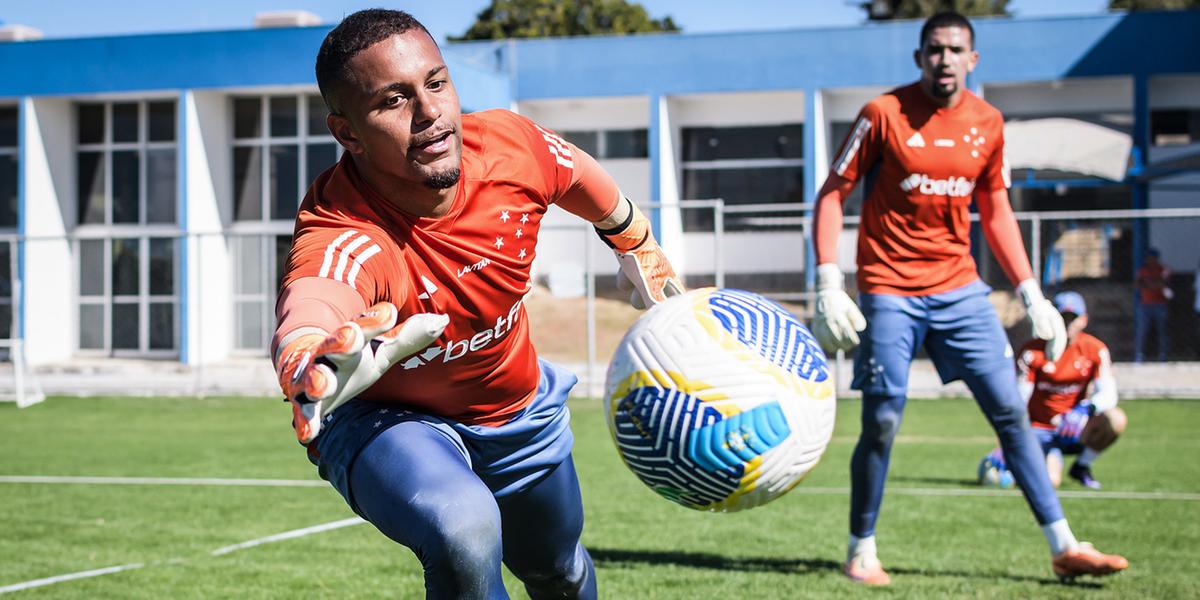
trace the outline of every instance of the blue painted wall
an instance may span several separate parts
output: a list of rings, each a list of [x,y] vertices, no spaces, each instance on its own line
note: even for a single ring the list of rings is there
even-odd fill
[[[911,56],[922,23],[911,21],[847,27],[719,34],[665,34],[442,44],[466,107],[474,109],[508,106],[515,99],[561,98],[894,85],[916,78]],[[314,84],[313,59],[329,25],[303,28],[243,30],[47,40],[0,44],[0,97]],[[1200,10],[1030,19],[976,19],[978,46],[983,57],[976,77],[981,82],[1040,81],[1071,77],[1200,72]]]
[[[329,26],[316,27],[183,33],[32,41],[0,44],[0,97],[51,95],[80,95],[97,93],[290,85],[315,85],[314,60]],[[511,98],[508,76],[491,68],[463,60],[447,51],[446,59],[467,106],[474,110],[509,106]]]

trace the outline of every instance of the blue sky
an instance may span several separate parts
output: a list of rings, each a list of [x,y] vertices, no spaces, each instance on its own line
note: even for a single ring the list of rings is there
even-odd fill
[[[410,11],[439,39],[465,31],[474,20],[476,14],[489,4],[489,0],[426,0],[422,2],[390,2],[351,0],[207,0],[199,2],[164,2],[160,0],[0,0],[0,20],[34,27],[43,31],[47,38],[220,29],[250,28],[255,13],[286,9],[303,9],[317,14],[325,22],[334,23],[346,14],[362,9],[381,5]],[[862,21],[864,12],[848,0],[749,0],[742,2],[703,0],[645,0],[641,2],[654,17],[669,15],[688,32],[741,31],[857,24]],[[1105,10],[1107,0],[1012,0],[1009,7],[1019,16],[1094,14]]]

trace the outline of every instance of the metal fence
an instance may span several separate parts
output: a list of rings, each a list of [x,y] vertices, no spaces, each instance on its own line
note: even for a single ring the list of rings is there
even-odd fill
[[[1138,359],[1136,324],[1142,310],[1135,275],[1148,247],[1157,246],[1171,272],[1166,329],[1147,328],[1141,354],[1148,361],[1171,361],[1200,361],[1200,314],[1196,310],[1197,262],[1200,258],[1200,209],[1157,209],[1153,210],[1017,213],[1017,217],[1034,269],[1048,295],[1065,290],[1080,291],[1089,303],[1089,331],[1107,343],[1116,362]],[[193,367],[187,374],[189,390],[211,390],[216,379],[230,376],[219,362],[250,360],[268,382],[267,347],[274,322],[275,291],[290,242],[290,230],[143,235],[140,273],[150,287],[136,297],[113,295],[100,303],[110,311],[105,350],[97,351],[76,339],[77,352],[67,361],[115,356],[154,359],[145,362],[178,366],[183,335],[178,304],[174,310],[175,347],[165,350],[154,347],[155,331],[140,331],[142,355],[115,347],[116,309],[122,303],[141,302],[148,312],[169,302],[228,303],[221,318],[209,320],[210,310],[190,309]],[[717,199],[647,206],[664,226],[663,242],[669,253],[683,256],[679,263],[687,287],[730,286],[757,292],[777,300],[805,321],[812,316],[809,204],[729,205]],[[541,356],[568,365],[581,376],[584,390],[597,390],[613,348],[639,313],[628,306],[626,295],[616,290],[616,263],[588,225],[572,220],[543,224],[535,277],[539,285],[526,300],[535,344]],[[972,230],[973,251],[982,279],[994,288],[993,301],[1015,347],[1029,339],[1022,308],[975,223]],[[11,235],[0,238],[0,340],[14,340],[17,330],[21,244],[48,240],[27,240]],[[79,292],[95,263],[87,251],[96,242],[139,237],[124,233],[100,238],[93,234],[60,238],[71,250],[74,307],[76,324],[88,318],[88,296]],[[169,262],[175,280],[166,294],[153,293],[155,283],[153,237],[174,239],[177,254]],[[207,284],[226,291],[216,294],[187,293],[179,274],[186,259],[188,269],[204,271]],[[841,240],[841,263],[852,271],[858,217],[849,214]],[[117,278],[116,250],[110,247],[104,277]],[[12,360],[12,341],[0,342],[0,361]],[[142,329],[157,327],[153,318],[142,317]],[[842,369],[853,354],[837,358]],[[103,284],[115,290],[116,281]]]

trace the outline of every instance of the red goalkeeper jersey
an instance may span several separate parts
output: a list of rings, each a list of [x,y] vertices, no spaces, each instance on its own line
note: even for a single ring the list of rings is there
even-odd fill
[[[349,155],[315,180],[301,206],[282,288],[305,278],[327,278],[349,285],[367,306],[386,300],[398,306],[402,319],[421,312],[449,314],[449,325],[437,341],[396,365],[359,397],[368,400],[391,403],[473,424],[502,424],[518,412],[536,395],[540,372],[522,300],[531,285],[530,274],[540,223],[547,209],[571,185],[575,149],[559,137],[514,113],[498,110],[463,116],[462,174],[449,213],[439,218],[411,218],[374,192],[360,177]]]
[[[857,280],[860,292],[906,295],[936,294],[966,285],[978,277],[970,252],[969,209],[974,191],[984,192],[1008,187],[1008,175],[1003,154],[1003,119],[1000,112],[967,90],[956,107],[938,108],[915,83],[891,91],[872,100],[863,109],[833,163],[832,172],[851,181],[873,174],[872,184],[863,203],[857,250],[858,267]]]

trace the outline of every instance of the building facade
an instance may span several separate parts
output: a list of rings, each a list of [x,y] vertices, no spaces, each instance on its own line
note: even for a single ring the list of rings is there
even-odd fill
[[[341,153],[327,130],[313,72],[315,53],[329,26],[0,42],[0,291],[0,339],[24,331],[27,360],[36,366],[85,357],[161,358],[196,365],[242,356],[264,356],[272,327],[276,286],[291,238],[292,218],[309,182]],[[710,281],[718,275],[773,278],[779,289],[804,289],[810,259],[804,234],[809,209],[835,151],[865,101],[918,76],[912,57],[921,23],[899,22],[856,27],[694,35],[678,34],[442,44],[466,111],[503,107],[526,114],[597,156],[629,197],[647,206],[664,247],[689,280]],[[1014,158],[1014,205],[1018,211],[1200,208],[1200,11],[1031,19],[979,19],[976,24],[981,63],[968,83],[1011,122],[1068,123],[1025,145],[1034,148],[1060,144],[1058,151]],[[1130,261],[1150,243],[1161,248],[1167,264],[1195,265],[1200,256],[1196,220],[1173,220],[1096,234],[1131,245]],[[551,214],[539,253],[539,273],[573,272],[604,247],[582,239],[569,217]],[[1097,167],[1080,126],[1111,142],[1119,173]],[[1038,268],[1087,270],[1037,253]],[[843,263],[852,269],[853,242],[845,240]],[[720,200],[718,209],[691,204],[692,200]]]

